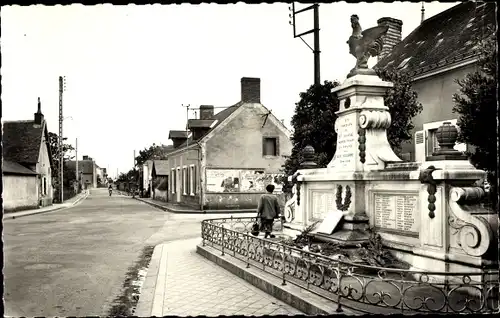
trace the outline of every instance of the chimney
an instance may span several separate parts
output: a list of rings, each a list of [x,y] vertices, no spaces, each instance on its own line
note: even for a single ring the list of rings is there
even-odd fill
[[[214,106],[210,105],[201,105],[200,108],[200,119],[202,120],[206,120],[213,119],[214,113]]]
[[[34,115],[34,120],[35,124],[40,125],[42,124],[44,117],[44,116],[41,111],[41,104],[40,97],[38,97],[38,107],[37,111]]]
[[[403,22],[400,20],[388,17],[383,17],[377,21],[379,26],[389,26],[387,33],[383,37],[382,35],[383,46],[378,58],[379,61],[391,53],[393,49],[397,44],[401,42],[402,38],[402,26]]]
[[[89,160],[89,156],[85,155],[83,156],[83,160]]]
[[[250,78],[244,77],[242,78],[241,79],[241,101],[245,103],[260,103],[260,78]]]

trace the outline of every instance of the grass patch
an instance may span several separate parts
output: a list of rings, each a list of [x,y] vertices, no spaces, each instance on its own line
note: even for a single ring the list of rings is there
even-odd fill
[[[141,284],[137,283],[141,281],[141,277],[140,273],[148,267],[154,250],[154,246],[148,246],[144,247],[138,260],[135,264],[128,269],[123,286],[122,293],[113,301],[112,306],[109,311],[109,316],[133,316],[134,314],[135,308],[138,302]]]

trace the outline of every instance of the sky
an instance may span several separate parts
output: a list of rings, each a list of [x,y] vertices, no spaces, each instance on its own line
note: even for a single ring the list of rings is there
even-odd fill
[[[132,168],[135,153],[153,144],[172,144],[168,139],[168,131],[186,129],[186,108],[181,105],[228,107],[240,101],[240,81],[242,77],[257,77],[261,79],[261,102],[289,127],[300,92],[307,90],[314,80],[313,52],[298,38],[293,38],[293,28],[289,23],[289,5],[285,3],[267,4],[237,4],[223,5],[213,4],[141,5],[114,6],[110,4],[87,6],[76,4],[65,6],[1,6],[2,96],[2,120],[28,120],[33,118],[39,96],[49,131],[58,133],[59,107],[58,76],[66,76],[66,89],[63,94],[63,134],[74,147],[78,138],[78,158],[88,154],[113,177]],[[348,52],[347,41],[351,33],[350,16],[357,13],[363,30],[375,26],[381,16],[403,20],[402,33],[403,39],[421,23],[421,3],[400,2],[386,3],[353,3],[337,2],[319,5],[321,65],[321,80],[343,81],[356,60]],[[313,11],[298,14],[296,21],[297,34],[313,28]],[[427,2],[425,6],[425,19],[434,16],[458,3]],[[309,45],[313,47],[313,34],[302,37]],[[295,4],[297,10],[310,4]],[[372,67],[377,60],[373,57],[368,64]],[[195,118],[191,110],[188,118]]]

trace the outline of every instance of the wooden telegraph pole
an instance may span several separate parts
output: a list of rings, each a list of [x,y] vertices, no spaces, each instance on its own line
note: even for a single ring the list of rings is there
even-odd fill
[[[64,164],[63,159],[64,161],[63,140],[63,92],[65,89],[65,79],[63,76],[59,76],[59,140],[60,162],[59,164],[60,168],[60,196],[61,204],[64,200],[63,187],[63,172]]]

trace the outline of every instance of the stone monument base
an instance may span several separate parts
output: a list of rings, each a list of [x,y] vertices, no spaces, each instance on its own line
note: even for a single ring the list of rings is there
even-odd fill
[[[373,69],[369,68],[355,68],[351,70],[347,76],[347,78],[354,77],[352,76],[359,75],[372,75],[377,76],[376,72]]]

